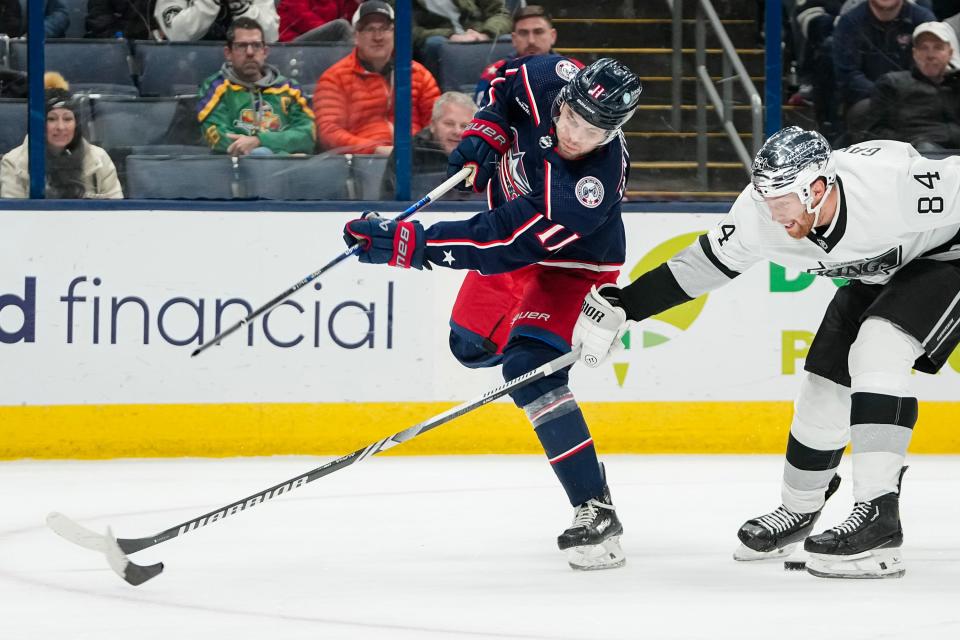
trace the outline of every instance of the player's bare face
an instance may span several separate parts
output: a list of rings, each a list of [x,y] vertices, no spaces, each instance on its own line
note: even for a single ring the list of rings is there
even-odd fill
[[[555,121],[556,131],[558,141],[557,152],[564,160],[573,160],[588,154],[603,144],[610,132],[591,125],[571,109],[567,104],[563,104]]]
[[[814,224],[815,216],[809,213],[797,194],[793,193],[771,198],[764,198],[764,202],[774,222],[782,225],[789,236],[796,239],[802,239],[810,233]]]

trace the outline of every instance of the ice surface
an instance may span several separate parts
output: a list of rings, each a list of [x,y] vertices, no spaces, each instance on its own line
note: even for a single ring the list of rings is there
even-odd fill
[[[262,640],[389,638],[700,639],[822,638],[827,639],[960,639],[960,457],[911,456],[902,505],[907,573],[902,580],[852,581],[818,579],[802,572],[785,572],[781,564],[741,564],[731,559],[740,522],[779,504],[780,456],[605,456],[612,492],[625,528],[626,567],[611,571],[573,572],[554,542],[573,514],[544,459],[532,456],[478,456],[474,457],[384,457],[340,471],[261,506],[131,556],[136,563],[166,562],[166,572],[139,588],[129,586],[109,570],[102,555],[65,543],[42,525],[48,511],[58,510],[101,532],[110,524],[119,537],[147,536],[322,464],[319,458],[273,458],[83,462],[20,461],[0,463],[0,636],[3,640],[211,638]],[[850,469],[841,465],[844,484],[826,509],[818,530],[841,521],[850,510]]]

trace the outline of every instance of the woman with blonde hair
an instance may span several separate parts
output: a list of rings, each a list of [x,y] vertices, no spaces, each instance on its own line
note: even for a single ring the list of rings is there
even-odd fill
[[[46,198],[59,199],[78,199],[87,198],[122,199],[123,195],[114,164],[106,152],[101,148],[91,144],[82,137],[77,116],[77,104],[69,90],[69,86],[61,74],[48,71],[44,76],[46,116]],[[7,153],[0,163],[0,198],[27,198],[29,193],[29,181],[27,139],[23,144]]]

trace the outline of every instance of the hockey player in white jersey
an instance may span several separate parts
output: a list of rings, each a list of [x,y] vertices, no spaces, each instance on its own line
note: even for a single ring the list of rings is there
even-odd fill
[[[627,326],[720,287],[759,261],[770,261],[805,272],[850,281],[835,292],[809,351],[788,440],[782,485],[782,505],[770,513],[747,521],[737,534],[742,544],[734,556],[738,561],[784,556],[802,539],[810,556],[806,570],[819,577],[868,578],[901,577],[905,570],[900,550],[903,536],[899,515],[899,498],[904,459],[917,417],[917,399],[910,394],[911,369],[936,374],[960,340],[960,156],[939,161],[921,157],[909,143],[876,140],[834,152],[819,133],[791,126],[774,134],[759,151],[752,166],[752,181],[718,225],[685,250],[623,289],[608,284],[586,296],[574,333],[574,344],[581,344],[583,363],[596,368],[607,356]],[[852,444],[854,508],[844,521],[818,535],[809,536],[825,502],[840,484],[836,471],[847,442]]]

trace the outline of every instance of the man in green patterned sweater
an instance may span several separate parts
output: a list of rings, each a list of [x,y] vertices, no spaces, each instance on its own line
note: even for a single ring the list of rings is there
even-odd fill
[[[198,93],[198,119],[203,137],[214,151],[227,153],[235,156],[304,153],[312,153],[314,148],[314,115],[298,83],[282,76],[275,67],[266,63],[268,51],[260,25],[252,19],[240,17],[233,22],[227,32],[227,43],[224,49],[225,61],[220,70],[202,83]]]

